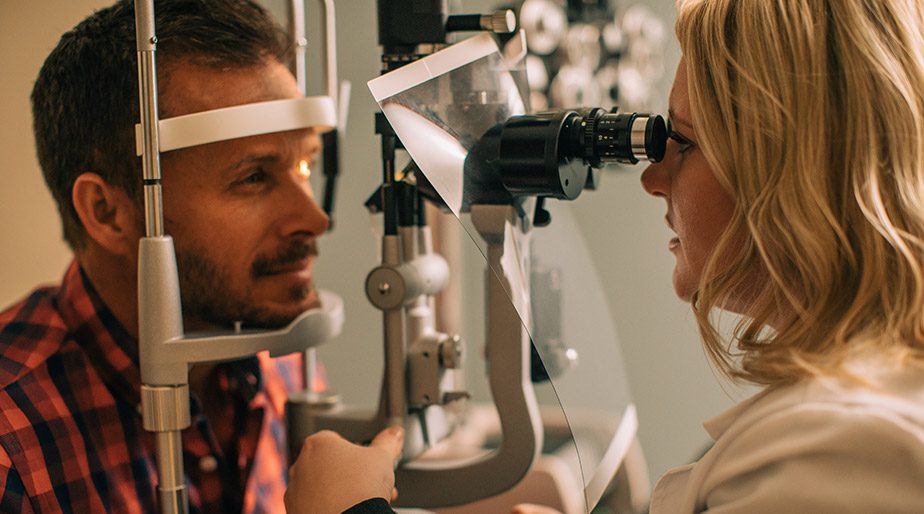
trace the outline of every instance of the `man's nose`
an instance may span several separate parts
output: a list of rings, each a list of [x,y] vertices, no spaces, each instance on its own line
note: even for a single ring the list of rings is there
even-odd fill
[[[285,187],[286,194],[283,200],[286,204],[284,210],[286,214],[282,227],[284,237],[300,233],[316,237],[321,235],[328,229],[330,220],[315,198],[312,188],[305,177],[295,174]]]

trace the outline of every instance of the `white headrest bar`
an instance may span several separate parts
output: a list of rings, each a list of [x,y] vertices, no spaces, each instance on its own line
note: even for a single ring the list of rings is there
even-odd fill
[[[159,150],[163,152],[210,143],[244,137],[312,127],[316,127],[323,131],[337,126],[336,110],[331,98],[326,96],[271,101],[228,107],[159,120]],[[140,124],[136,124],[136,154],[140,156],[143,152]]]

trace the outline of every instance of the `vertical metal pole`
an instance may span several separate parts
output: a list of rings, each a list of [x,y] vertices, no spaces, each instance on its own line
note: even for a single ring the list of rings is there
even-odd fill
[[[156,82],[156,44],[154,8],[153,0],[135,0],[136,40],[138,63],[140,116],[142,132],[143,186],[144,190],[146,239],[164,238],[161,172],[159,157],[157,80]],[[190,424],[187,420],[183,425],[183,413],[188,419],[188,389],[184,387],[167,387],[169,398],[162,402],[150,401],[151,394],[156,394],[146,383],[142,385],[145,428],[156,432],[156,455],[158,470],[158,489],[162,512],[166,514],[184,514],[188,512],[188,492],[185,484],[182,457],[181,429]],[[179,421],[162,426],[159,419],[178,412]],[[160,341],[141,341],[141,344],[154,344]],[[139,266],[139,273],[144,271]]]
[[[305,21],[305,10],[304,0],[292,0],[290,6],[292,17],[291,24],[292,36],[295,49],[295,76],[299,90],[303,95],[307,94],[306,60],[307,40]],[[313,347],[303,351],[303,363],[302,376],[305,390],[312,393],[318,392],[316,386],[317,352]]]
[[[292,38],[295,50],[294,62],[295,76],[300,91],[306,95],[306,55],[307,41],[305,23],[305,11],[304,0],[292,0],[290,4]]]
[[[322,135],[323,147],[324,174],[326,178],[322,207],[330,219],[330,228],[334,227],[334,200],[337,180],[339,173],[339,133],[346,130],[345,123],[347,113],[346,104],[341,105],[341,101],[338,80],[337,69],[335,8],[333,0],[322,0],[324,21],[321,27],[321,33],[324,44],[324,50],[322,54],[323,66],[322,74],[327,95],[331,98],[337,112],[337,126]],[[344,100],[348,100],[349,95],[346,91]]]
[[[323,37],[325,42],[324,61],[324,76],[327,95],[333,99],[334,106],[339,111],[340,107],[339,102],[339,86],[337,82],[337,70],[335,16],[334,0],[323,0],[325,21],[322,29]],[[342,122],[338,118],[338,125]]]
[[[383,312],[383,327],[385,347],[385,397],[386,413],[389,425],[402,425],[406,409],[406,354],[403,305]],[[381,144],[383,167],[383,210],[384,234],[382,240],[382,265],[394,267],[400,265],[403,259],[398,233],[399,205],[397,198],[395,179],[395,152],[398,138],[392,133],[381,133]]]
[[[135,2],[136,38],[138,61],[140,111],[142,132],[143,163],[146,233],[147,237],[159,237],[164,235],[162,205],[161,173],[159,157],[158,121],[157,104],[158,106],[155,55],[157,39],[155,35],[153,0],[139,0]]]
[[[389,425],[402,425],[406,411],[406,358],[404,306],[399,306],[394,309],[383,311],[383,328],[385,344],[385,401],[387,421]],[[402,260],[399,236],[395,234],[387,235],[382,237],[382,249],[383,253],[382,264],[386,266],[398,266]]]
[[[185,483],[183,479],[182,442],[180,431],[155,432],[156,440],[156,450],[159,482],[158,489],[162,513],[188,513],[188,496]]]

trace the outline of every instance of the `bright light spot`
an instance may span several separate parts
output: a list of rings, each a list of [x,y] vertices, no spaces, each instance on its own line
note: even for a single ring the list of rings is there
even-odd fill
[[[308,161],[302,159],[299,163],[299,173],[307,179],[311,177],[311,170]]]

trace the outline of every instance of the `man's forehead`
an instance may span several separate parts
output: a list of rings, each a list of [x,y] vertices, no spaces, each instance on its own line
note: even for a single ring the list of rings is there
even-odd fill
[[[252,66],[221,68],[198,64],[188,58],[174,63],[170,63],[167,70],[165,83],[161,90],[162,116],[172,117],[220,108],[281,99],[298,98],[302,96],[292,75],[287,68],[273,58]]]

